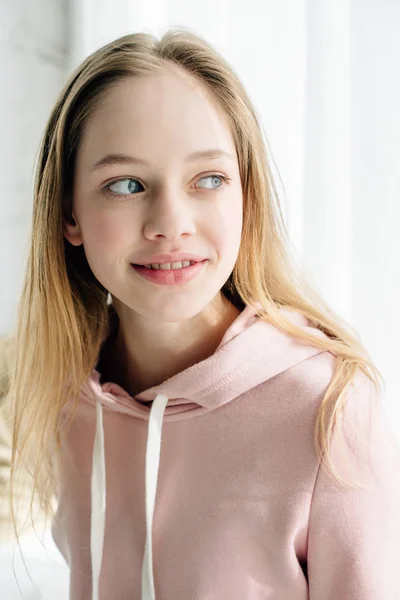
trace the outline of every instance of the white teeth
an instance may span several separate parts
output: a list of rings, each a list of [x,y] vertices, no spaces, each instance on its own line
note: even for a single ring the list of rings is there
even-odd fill
[[[147,268],[155,269],[168,270],[173,270],[188,267],[196,263],[193,261],[183,261],[181,262],[165,263],[159,264],[143,265]]]

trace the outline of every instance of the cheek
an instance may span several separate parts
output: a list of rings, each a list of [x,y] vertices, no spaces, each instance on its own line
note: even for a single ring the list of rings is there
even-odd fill
[[[208,220],[209,226],[210,236],[219,253],[227,255],[233,253],[237,253],[240,245],[242,228],[242,208],[241,204],[236,202],[231,204],[229,208],[225,206],[223,210]]]
[[[85,241],[87,246],[100,252],[105,249],[118,249],[118,247],[122,247],[125,239],[129,234],[132,238],[132,228],[129,227],[129,221],[111,214],[99,212],[90,216],[84,229],[85,233]]]
[[[110,273],[115,271],[115,265],[119,258],[125,255],[127,248],[132,245],[133,233],[133,227],[131,227],[129,219],[116,218],[116,214],[104,213],[97,211],[96,214],[86,215],[86,222],[82,225],[84,248],[87,259],[91,269],[97,278],[104,284],[104,279],[110,276]]]

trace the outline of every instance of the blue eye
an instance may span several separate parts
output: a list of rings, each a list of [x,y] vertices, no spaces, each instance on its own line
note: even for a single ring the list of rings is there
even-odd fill
[[[200,178],[199,182],[200,181],[208,179],[214,179],[214,180],[218,179],[226,183],[231,180],[230,179],[224,176],[215,174],[213,174]],[[207,189],[211,189],[215,190],[220,188],[221,186],[222,188],[222,184],[217,188],[205,188]]]
[[[116,195],[124,195],[133,193],[135,190],[136,184],[139,184],[138,180],[131,178],[127,178],[123,179],[117,180],[106,186],[106,190],[110,191],[111,194]],[[117,193],[112,191],[110,188],[115,185],[121,185],[120,190],[121,193]],[[125,182],[129,182],[128,186],[127,187],[127,191],[122,191],[121,188],[123,188],[122,183]]]
[[[109,195],[114,196],[126,196],[131,194],[135,195],[144,190],[137,190],[137,184],[143,188],[142,184],[136,179],[132,178],[122,178],[113,182],[112,182],[103,188],[104,192]],[[220,180],[227,184],[232,180],[225,176],[217,174],[212,174],[200,178],[198,181],[209,180]],[[201,188],[203,189],[207,189],[211,191],[217,191],[223,187],[223,184],[222,184],[216,188],[214,187]],[[112,191],[110,186],[119,186],[120,186],[119,192]],[[129,182],[127,186],[125,182]]]

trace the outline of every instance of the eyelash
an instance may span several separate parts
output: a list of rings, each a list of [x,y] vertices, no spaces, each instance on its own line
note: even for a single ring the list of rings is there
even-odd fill
[[[130,194],[118,194],[109,190],[110,186],[120,181],[131,180],[135,181],[139,181],[138,179],[130,177],[124,177],[113,181],[109,183],[103,188],[103,192],[107,195],[122,198],[128,196],[132,196],[140,194],[141,192]],[[199,181],[210,178],[215,177],[220,178],[225,184],[229,184],[231,182],[231,178],[215,173],[209,175],[201,177]],[[219,188],[213,189],[208,189],[204,188],[205,191],[212,191],[216,192],[220,190],[223,186]]]

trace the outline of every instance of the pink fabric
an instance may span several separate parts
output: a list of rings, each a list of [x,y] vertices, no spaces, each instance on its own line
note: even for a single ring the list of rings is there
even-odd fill
[[[340,473],[361,481],[366,490],[345,490],[334,483],[318,464],[313,438],[317,411],[334,371],[334,355],[297,342],[258,317],[248,305],[227,331],[214,355],[133,398],[119,386],[110,382],[100,385],[100,376],[96,368],[83,391],[73,426],[63,440],[61,458],[57,465],[58,509],[52,527],[53,537],[70,568],[70,600],[89,600],[92,594],[90,537],[92,460],[96,421],[96,401],[102,404],[106,474],[105,536],[99,583],[99,600],[129,600],[146,598],[142,585],[142,571],[146,540],[145,481],[146,446],[151,402],[161,393],[169,399],[164,413],[152,535],[152,558],[155,600],[400,600],[400,449],[382,405],[377,403],[369,380],[360,373],[350,391],[344,414],[344,442],[348,463],[344,463],[336,436],[333,442],[333,459]],[[280,309],[290,318],[319,337],[325,335],[296,312]]]

